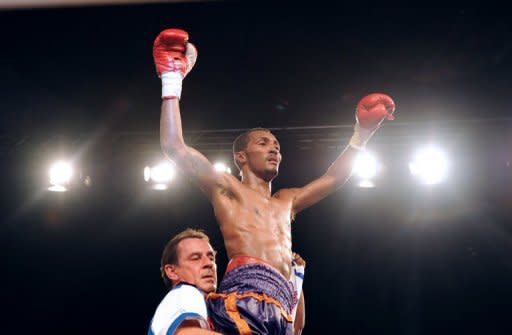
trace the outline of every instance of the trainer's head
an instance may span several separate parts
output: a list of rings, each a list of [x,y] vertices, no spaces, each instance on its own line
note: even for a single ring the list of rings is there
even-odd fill
[[[234,160],[241,173],[242,177],[250,171],[264,179],[270,181],[277,176],[279,167],[282,157],[280,151],[280,146],[278,141],[269,129],[261,128],[253,128],[239,135],[233,142],[233,150]]]
[[[189,228],[176,235],[167,243],[163,251],[161,262],[161,274],[165,284],[169,287],[173,287],[181,282],[185,282],[194,285],[206,293],[215,291],[217,286],[217,268],[215,260],[215,252],[209,242],[209,238],[204,232],[194,229]]]

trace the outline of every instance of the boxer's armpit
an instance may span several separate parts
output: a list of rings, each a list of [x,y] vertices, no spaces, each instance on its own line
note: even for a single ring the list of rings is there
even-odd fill
[[[235,198],[235,194],[230,187],[229,188],[230,183],[229,179],[225,176],[223,176],[216,182],[216,186],[219,191],[219,194],[226,197],[230,199],[234,199]]]

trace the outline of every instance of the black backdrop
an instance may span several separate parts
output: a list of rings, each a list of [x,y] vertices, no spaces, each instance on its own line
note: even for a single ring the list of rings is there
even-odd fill
[[[56,334],[145,333],[153,312],[165,292],[158,270],[161,250],[168,238],[189,225],[207,230],[218,253],[219,275],[227,264],[221,237],[206,197],[181,177],[165,192],[148,191],[141,179],[145,159],[158,157],[159,84],[151,58],[151,43],[161,29],[175,25],[187,29],[200,52],[197,66],[185,80],[182,103],[185,134],[202,150],[214,141],[219,149],[207,151],[209,158],[229,157],[229,143],[236,129],[258,126],[274,127],[283,144],[284,161],[273,189],[301,185],[322,173],[347,140],[350,127],[357,98],[372,91],[387,91],[397,102],[397,121],[382,128],[369,146],[381,157],[385,167],[376,189],[356,189],[354,180],[318,205],[300,214],[293,226],[293,247],[308,261],[305,283],[307,319],[305,334],[368,334],[509,333],[506,317],[510,308],[512,273],[510,231],[511,139],[508,106],[511,73],[510,24],[506,12],[499,8],[461,6],[339,5],[294,6],[290,3],[242,2],[198,3],[47,9],[0,12],[3,46],[0,55],[0,102],[2,129],[2,215],[1,238],[3,261],[2,279],[5,332]],[[453,154],[450,182],[429,189],[414,183],[407,173],[407,157],[419,143],[436,142]],[[81,186],[63,194],[46,192],[43,181],[47,162],[63,153],[70,153],[93,179],[90,187]],[[314,144],[304,147],[290,127],[320,127],[305,138]],[[220,130],[221,138],[208,139],[196,130]]]

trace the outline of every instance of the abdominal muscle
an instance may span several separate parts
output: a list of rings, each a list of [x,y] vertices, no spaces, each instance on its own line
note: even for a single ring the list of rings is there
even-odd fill
[[[221,225],[225,246],[229,259],[238,256],[249,256],[261,259],[273,267],[287,279],[290,277],[292,256],[291,245],[291,234],[289,228],[279,229],[269,229],[263,224],[248,225],[239,223],[239,225],[228,227]]]

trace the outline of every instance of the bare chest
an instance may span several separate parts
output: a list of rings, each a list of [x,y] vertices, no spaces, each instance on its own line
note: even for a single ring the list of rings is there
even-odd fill
[[[291,232],[291,207],[285,200],[272,198],[268,199],[255,197],[251,197],[241,204],[244,204],[239,210],[238,223],[240,228],[244,229],[250,233],[252,239],[262,245],[266,245],[267,250],[289,244]]]
[[[255,197],[248,197],[243,204],[243,210],[247,215],[252,217],[256,221],[266,222],[267,223],[288,226],[291,220],[291,205],[281,199],[272,198],[268,199]]]
[[[226,221],[237,222],[238,225],[242,224],[250,226],[254,228],[262,229],[269,228],[283,230],[289,230],[291,221],[292,211],[292,200],[282,196],[276,195],[270,197],[266,197],[258,193],[251,190],[243,190],[238,195],[238,201],[224,204],[222,210],[216,211],[218,215],[223,216]],[[226,214],[225,216],[219,212]]]

